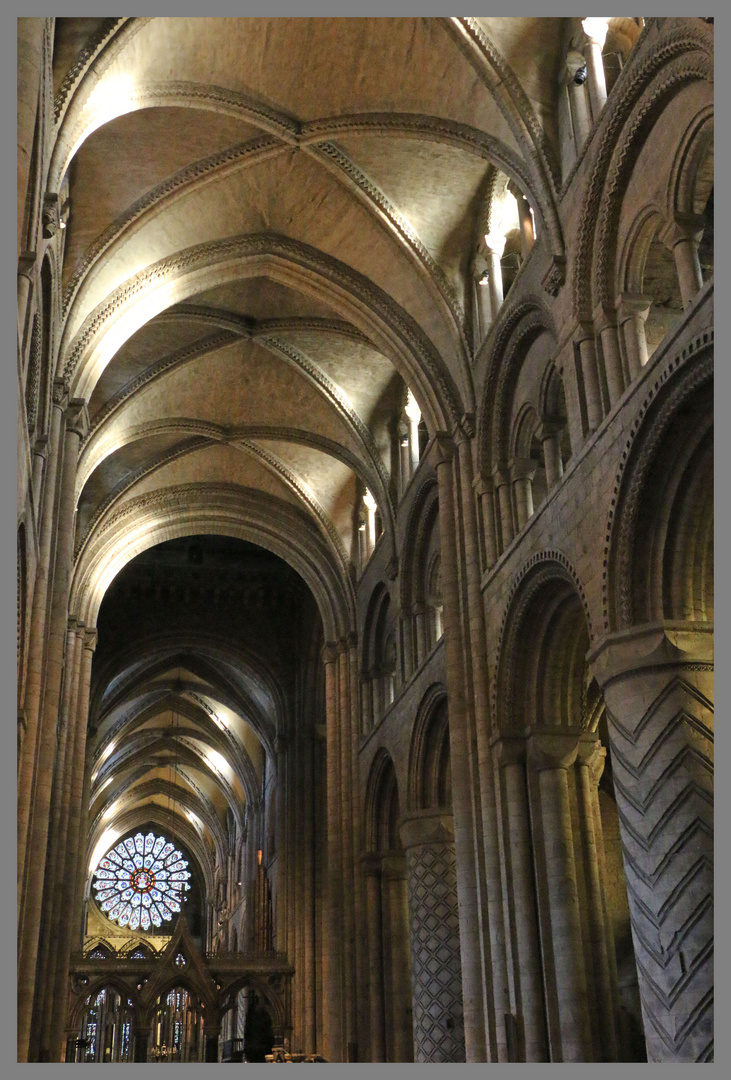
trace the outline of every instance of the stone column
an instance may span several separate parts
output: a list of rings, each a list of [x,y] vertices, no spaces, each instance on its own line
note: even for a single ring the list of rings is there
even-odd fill
[[[489,270],[484,260],[480,258],[475,264],[475,286],[480,332],[477,344],[478,348],[481,342],[487,335],[493,320],[493,316],[490,297]]]
[[[398,437],[399,441],[400,488],[400,497],[403,498],[409,483],[411,477],[410,462],[409,437],[407,425],[400,426]]]
[[[350,856],[353,899],[354,941],[353,955],[354,969],[355,1060],[362,1060],[364,1046],[369,1025],[367,1002],[367,927],[365,913],[364,882],[358,857],[363,833],[362,811],[363,801],[360,783],[360,763],[359,758],[360,736],[359,660],[357,636],[353,632],[347,637],[350,687],[350,750],[349,761],[352,847]]]
[[[354,873],[352,783],[351,754],[352,750],[351,723],[349,646],[343,638],[338,644],[338,669],[340,748],[340,802],[341,824],[342,877],[343,885],[342,908],[343,917],[342,938],[344,1008],[345,1029],[343,1043],[346,1050],[345,1061],[357,1061],[356,975],[355,968],[354,889],[355,885]]]
[[[30,171],[39,99],[43,78],[43,41],[45,30],[45,19],[24,17],[17,20],[17,226],[18,233],[17,248],[19,257],[22,248],[26,201],[30,179]]]
[[[390,981],[391,1018],[393,1041],[393,1062],[412,1062],[414,1049],[411,991],[408,944],[409,931],[406,859],[401,855],[384,855],[382,866],[383,892],[388,913],[390,948],[390,970],[387,975]]]
[[[507,187],[516,200],[521,238],[521,252],[523,260],[527,257],[535,241],[533,220],[530,206],[526,197],[519,187],[513,181],[509,181]]]
[[[589,17],[582,20],[582,26],[588,40],[584,48],[588,76],[587,81],[594,123],[598,120],[607,98],[606,82],[602,55],[602,51],[606,38],[608,23],[608,18]]]
[[[418,466],[420,457],[419,446],[419,438],[418,427],[421,417],[421,411],[410,389],[408,391],[406,404],[404,408],[404,413],[408,424],[409,438],[410,470],[410,478],[414,475]]]
[[[603,411],[597,365],[595,341],[593,326],[589,324],[580,326],[577,340],[580,358],[587,418],[588,433],[595,432],[600,425],[603,417]]]
[[[528,764],[537,775],[551,938],[551,947],[555,980],[555,995],[548,994],[548,1012],[554,1011],[557,1021],[553,1027],[558,1043],[550,1048],[552,1061],[587,1062],[593,1058],[587,1002],[587,993],[567,771],[574,763],[577,752],[577,735],[562,732],[534,731],[528,741]]]
[[[78,625],[75,619],[69,619],[66,646],[63,699],[58,731],[58,747],[51,806],[51,821],[46,871],[47,881],[38,964],[39,978],[37,982],[37,1015],[43,1019],[34,1024],[33,1038],[36,1049],[40,1049],[38,1060],[53,1060],[49,1055],[51,1025],[56,1005],[54,993],[61,923],[68,915],[65,897],[68,889],[66,847],[70,792],[77,732],[76,707],[83,656],[83,626]]]
[[[19,764],[17,824],[18,834],[18,904],[21,899],[33,779],[34,775],[42,688],[45,674],[44,666],[46,637],[45,633],[52,573],[51,561],[58,468],[62,454],[61,428],[64,411],[68,403],[67,388],[58,380],[53,389],[49,443],[49,453],[41,505],[39,549],[30,619],[24,705],[26,728],[21,759]]]
[[[511,946],[514,986],[513,1005],[522,1035],[524,1060],[528,1062],[549,1061],[545,1018],[545,1006],[533,858],[533,847],[525,770],[526,742],[524,738],[502,738],[494,739],[493,748],[502,806],[503,855],[506,890],[504,905],[507,938]]]
[[[596,821],[599,815],[598,786],[604,766],[605,750],[594,734],[586,733],[579,739],[576,769],[578,804],[590,930],[590,942],[593,964],[596,1007],[595,1018],[603,1061],[619,1061],[617,1030],[617,1014],[619,1003],[611,975],[610,957],[615,949],[611,927],[605,918],[604,891],[601,877],[599,852],[601,837],[597,835]]]
[[[618,807],[634,945],[649,1061],[698,1062],[713,1058],[713,628],[703,623],[667,623],[636,627],[611,634],[587,658],[604,692],[610,736],[613,774]]]
[[[611,408],[621,397],[625,388],[618,334],[614,310],[606,311],[601,307],[595,314],[595,322],[599,328],[607,387]]]
[[[339,726],[337,652],[335,645],[328,645],[323,652],[326,689],[327,818],[327,874],[325,934],[323,945],[323,980],[325,1036],[325,1057],[330,1061],[342,1061],[342,958],[341,951],[343,930],[342,913],[342,861],[340,793],[340,749]]]
[[[672,221],[660,232],[659,237],[673,253],[675,260],[683,306],[684,310],[688,308],[703,285],[703,281],[698,252],[699,245],[705,225],[705,220],[702,215],[677,213]]]
[[[534,511],[532,492],[532,479],[535,473],[535,467],[531,459],[514,459],[510,465],[511,484],[513,491],[516,514],[516,522],[518,534],[524,528]]]
[[[428,810],[411,814],[402,820],[400,831],[402,844],[407,854],[413,1014],[414,1062],[465,1062],[464,1028],[455,847],[452,815],[438,810]]]
[[[98,640],[95,628],[85,628],[83,652],[76,709],[76,730],[69,797],[69,818],[66,849],[67,855],[66,880],[71,883],[67,917],[61,921],[58,943],[58,955],[56,975],[55,1005],[50,1040],[52,1056],[55,1048],[60,1047],[66,1017],[69,985],[68,973],[71,949],[81,944],[81,921],[86,868],[85,863],[91,767],[91,763],[86,761],[89,696],[93,655]]]
[[[377,506],[376,501],[370,491],[366,490],[363,499],[363,503],[366,515],[366,562],[370,557],[375,549],[376,539],[376,521],[375,517]]]
[[[452,441],[442,436],[438,441],[436,470],[439,488],[439,510],[441,545],[446,678],[449,700],[449,727],[459,919],[466,1057],[469,1062],[486,1061],[487,1049],[481,952],[484,887],[477,861],[476,835],[479,806],[472,781],[472,746],[468,734],[465,695],[465,646],[462,639],[456,540],[454,490],[452,464],[453,446]]]
[[[420,666],[428,654],[427,639],[426,609],[424,603],[418,603],[413,606],[415,628],[416,646],[416,667]]]
[[[645,322],[649,313],[652,301],[650,297],[627,293],[623,293],[616,299],[616,306],[620,325],[624,341],[628,372],[631,381],[637,377],[648,360],[647,342],[645,332]]]
[[[403,681],[405,685],[411,678],[416,668],[414,661],[414,647],[412,631],[413,615],[409,610],[404,610],[401,615],[400,622],[402,645],[403,675]]]
[[[544,422],[538,432],[543,448],[547,490],[549,491],[558,484],[563,475],[563,465],[560,447],[560,428],[556,423]]]
[[[64,647],[68,616],[68,602],[73,560],[73,528],[76,472],[80,441],[87,424],[85,402],[78,400],[70,403],[66,413],[62,472],[60,479],[52,598],[45,665],[45,682],[38,734],[38,756],[34,779],[24,886],[21,904],[21,924],[19,940],[18,1015],[19,1060],[25,1060],[28,1050],[44,889],[51,794],[56,753],[56,728],[61,705],[60,696]]]
[[[468,635],[474,711],[467,710],[471,738],[476,751],[477,767],[476,787],[479,794],[480,818],[484,859],[486,918],[489,941],[485,943],[485,987],[489,1061],[507,1061],[507,1036],[505,1022],[508,1001],[497,812],[493,765],[489,741],[492,722],[490,712],[487,663],[488,652],[486,639],[479,559],[477,517],[473,489],[473,469],[472,450],[474,430],[469,417],[464,417],[459,431],[455,433],[458,455],[464,551],[464,574],[467,583]]]
[[[575,50],[570,52],[567,58],[568,75],[567,79],[569,106],[574,132],[574,143],[577,157],[580,155],[591,133],[592,125],[585,83],[575,81],[576,72],[585,66],[584,56]]]
[[[497,492],[500,515],[500,529],[503,553],[508,549],[514,537],[513,518],[510,485],[509,479],[504,471],[494,469],[493,474],[493,481],[494,487]]]
[[[503,303],[503,286],[501,260],[505,244],[505,237],[495,233],[485,235],[486,253],[486,258],[488,266],[490,303],[493,322],[496,318]]]
[[[494,489],[492,478],[483,474],[478,474],[474,481],[474,488],[479,500],[483,526],[485,565],[486,570],[491,569],[497,561],[498,551],[495,520]]]
[[[368,854],[361,857],[361,863],[366,889],[366,914],[368,929],[369,996],[370,1018],[370,1059],[373,1063],[386,1061],[384,997],[383,940],[381,894],[381,856],[377,854]]]

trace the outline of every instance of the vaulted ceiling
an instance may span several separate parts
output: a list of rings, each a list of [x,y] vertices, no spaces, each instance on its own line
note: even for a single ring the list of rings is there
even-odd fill
[[[76,591],[95,613],[110,582],[134,555],[171,536],[232,531],[234,513],[251,518],[243,539],[260,543],[290,561],[314,592],[328,633],[347,629],[356,589],[358,512],[365,488],[377,499],[384,544],[394,545],[396,425],[409,386],[431,434],[474,409],[472,299],[475,263],[494,171],[506,173],[529,195],[539,229],[559,251],[557,100],[561,62],[575,19],[88,18],[56,20],[53,74],[57,132],[48,187],[61,193],[65,227],[59,369],[88,404],[91,429],[83,444],[77,483]],[[267,735],[232,689],[237,662],[162,649],[149,670],[121,652],[98,705],[100,762],[91,792],[93,821],[112,814],[108,790],[136,792],[139,805],[170,800],[170,753],[160,733],[174,721],[189,732],[179,738],[175,782],[214,840],[214,820],[254,783]],[[210,767],[215,751],[225,756],[226,776]],[[123,753],[112,736],[118,726],[126,731]],[[249,692],[259,676],[247,667]]]

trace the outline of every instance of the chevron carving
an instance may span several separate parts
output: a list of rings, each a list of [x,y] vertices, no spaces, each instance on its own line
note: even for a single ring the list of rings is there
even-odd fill
[[[612,760],[649,1061],[711,1061],[713,1057],[713,673],[709,665],[682,665],[675,671],[650,670],[618,680],[605,689],[610,729]]]

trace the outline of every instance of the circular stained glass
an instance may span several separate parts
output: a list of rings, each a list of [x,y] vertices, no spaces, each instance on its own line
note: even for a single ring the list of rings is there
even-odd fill
[[[188,862],[170,841],[151,832],[144,836],[139,833],[120,842],[103,857],[94,873],[96,878],[93,885],[99,905],[108,918],[123,927],[147,930],[152,926],[159,927],[164,922],[172,920],[181,909],[182,893],[190,888],[188,881],[192,874],[187,870]]]

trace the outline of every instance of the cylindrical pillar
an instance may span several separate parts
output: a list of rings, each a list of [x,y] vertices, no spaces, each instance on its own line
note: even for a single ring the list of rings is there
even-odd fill
[[[516,200],[521,240],[521,252],[523,260],[527,257],[534,243],[534,225],[530,205],[524,194],[515,182],[511,181],[508,184],[508,189]]]
[[[476,815],[479,811],[471,778],[471,742],[468,736],[465,696],[464,647],[462,639],[456,540],[454,521],[453,443],[442,436],[436,443],[441,547],[446,677],[449,700],[449,727],[459,918],[466,1056],[468,1062],[485,1061],[487,1053],[484,994],[480,950],[474,943],[481,942],[484,888],[478,870],[476,851]]]
[[[424,603],[418,603],[413,606],[416,643],[417,666],[420,666],[424,661],[428,653],[427,636],[426,609]]]
[[[619,321],[624,341],[628,372],[630,380],[634,380],[647,362],[648,358],[645,324],[652,303],[651,298],[643,296],[624,293],[617,298],[616,304]]]
[[[618,808],[633,936],[649,1061],[701,1062],[713,1059],[713,627],[708,625],[666,622],[619,631],[608,636],[587,658],[604,692],[610,736],[612,767]]]
[[[411,477],[409,439],[408,429],[406,425],[403,425],[403,429],[400,429],[398,434],[399,446],[400,484],[400,498],[403,498],[409,483]]]
[[[530,766],[537,775],[551,937],[551,946],[555,984],[555,998],[547,1002],[549,1010],[554,1007],[557,1018],[557,1045],[552,1046],[552,1061],[587,1062],[593,1059],[592,1044],[587,1004],[587,990],[581,930],[581,924],[567,770],[573,765],[577,751],[577,737],[562,733],[534,732],[529,739],[528,749]]]
[[[67,888],[66,839],[70,786],[76,730],[75,703],[82,663],[83,627],[79,627],[75,619],[69,619],[65,653],[63,699],[58,728],[56,766],[52,792],[44,906],[38,962],[39,977],[36,988],[36,1019],[31,1038],[31,1055],[38,1061],[50,1060],[49,1039],[53,1012],[55,1008],[54,991],[60,922],[65,914],[64,894]]]
[[[578,341],[586,411],[586,416],[588,433],[594,432],[599,426],[603,417],[603,412],[597,365],[595,341],[593,329],[581,327],[581,337]]]
[[[342,992],[342,962],[341,947],[343,931],[342,906],[342,870],[340,764],[337,651],[335,645],[329,645],[323,652],[325,670],[327,779],[327,862],[326,935],[323,945],[323,991],[325,999],[324,1019],[325,1023],[325,1056],[328,1061],[341,1061],[343,1057]]]
[[[38,757],[34,780],[24,887],[21,903],[22,918],[19,947],[18,1012],[19,1060],[25,1060],[28,1050],[37,960],[46,864],[45,857],[49,826],[49,816],[56,747],[56,727],[59,715],[63,654],[68,614],[68,600],[73,561],[73,526],[76,471],[80,440],[85,427],[85,402],[71,402],[67,412],[62,471],[59,495],[53,591],[45,666],[46,679],[38,735]]]
[[[413,639],[412,630],[413,616],[410,612],[404,611],[400,618],[400,622],[402,645],[403,674],[404,682],[408,682],[415,670],[413,646]]]
[[[414,1062],[465,1062],[464,1026],[456,867],[452,815],[435,809],[412,813],[403,819],[400,828],[401,840],[407,856],[412,981]]]
[[[606,37],[608,22],[608,18],[589,17],[582,20],[582,25],[588,40],[584,48],[587,70],[587,81],[594,123],[598,120],[607,98],[606,82],[602,55],[602,51]]]
[[[624,379],[617,327],[613,318],[608,321],[604,319],[600,332],[607,387],[611,407],[620,399],[624,390]]]
[[[458,447],[458,456],[464,552],[464,574],[467,585],[468,645],[472,678],[474,712],[467,710],[471,738],[474,742],[477,758],[477,773],[474,781],[479,800],[483,850],[489,944],[485,942],[485,987],[489,1061],[507,1061],[507,1038],[505,1020],[508,1004],[508,993],[502,907],[502,895],[496,797],[492,756],[489,744],[491,724],[487,668],[487,648],[479,557],[477,517],[473,487],[472,435],[466,422],[454,436]]]
[[[406,860],[403,856],[387,855],[383,859],[382,872],[383,889],[388,913],[390,946],[390,970],[388,974],[390,981],[391,1020],[393,1043],[393,1062],[409,1062],[414,1060],[413,1028],[409,953],[408,949],[409,933]]]
[[[703,285],[702,273],[698,254],[698,250],[705,226],[705,220],[702,215],[676,213],[674,219],[660,232],[660,238],[673,253],[675,261],[682,301],[684,310],[688,308]]]
[[[533,856],[533,849],[525,770],[526,742],[521,738],[501,738],[494,741],[493,750],[500,781],[504,843],[503,847],[507,892],[504,907],[507,935],[513,955],[515,988],[514,997],[519,1028],[522,1032],[522,1051],[526,1062],[549,1061],[545,1018],[545,1008]]]
[[[486,245],[486,258],[488,266],[488,283],[490,298],[490,304],[493,321],[497,318],[498,313],[503,303],[504,298],[501,260],[505,244],[505,238],[496,234],[489,234],[485,237]]]
[[[560,446],[559,429],[555,424],[544,423],[540,433],[543,449],[544,462],[546,477],[546,486],[549,491],[559,482],[563,475],[563,465]]]
[[[605,750],[593,734],[585,733],[579,741],[576,769],[580,825],[590,927],[596,1007],[596,1022],[602,1053],[602,1060],[613,1062],[619,1060],[617,1032],[617,1012],[619,1004],[615,999],[610,970],[610,952],[614,947],[611,926],[606,924],[600,868],[599,846],[596,830],[596,820],[598,813],[598,785],[604,765]]]
[[[535,472],[535,465],[528,459],[516,459],[511,463],[510,472],[516,516],[517,532],[521,531],[532,516],[534,511],[532,492],[532,479]]]
[[[377,505],[376,501],[370,492],[366,490],[363,499],[366,521],[366,559],[369,559],[375,549],[376,539],[376,513]]]
[[[374,854],[363,855],[361,862],[366,886],[366,913],[368,929],[369,995],[370,1019],[370,1062],[382,1062],[386,1060],[384,996],[383,945],[381,891],[381,856]]]
[[[45,673],[46,622],[48,613],[50,587],[53,577],[51,563],[58,467],[63,455],[61,433],[63,414],[68,402],[65,385],[58,383],[54,385],[49,442],[49,453],[42,499],[39,546],[29,632],[24,704],[26,728],[19,768],[17,821],[18,837],[18,902],[20,907],[24,874],[24,868],[32,789],[36,761],[41,696]]]
[[[475,286],[479,324],[479,343],[486,337],[493,320],[493,315],[491,303],[489,277],[489,270],[486,266],[477,273]]]
[[[498,549],[496,531],[494,485],[491,477],[480,474],[474,479],[474,488],[479,499],[483,528],[485,565],[485,569],[490,570],[498,560]]]
[[[577,83],[574,77],[575,69],[569,72],[568,86],[569,104],[574,133],[574,141],[577,156],[580,155],[588,139],[592,129],[592,123],[585,84],[581,82]]]
[[[25,219],[25,208],[30,178],[30,170],[43,70],[43,41],[45,30],[45,19],[24,17],[17,19],[17,253],[19,258],[23,245],[23,230]]]
[[[510,483],[507,475],[503,472],[495,470],[493,474],[494,487],[497,492],[500,517],[500,526],[502,546],[502,552],[506,551],[512,542],[514,536],[512,507]]]
[[[340,794],[342,873],[343,890],[342,903],[343,921],[342,936],[344,1015],[345,1030],[344,1035],[345,1061],[357,1061],[357,1042],[354,904],[354,871],[351,751],[352,745],[350,726],[351,722],[349,649],[347,641],[341,640],[338,644],[339,723],[340,729]]]

